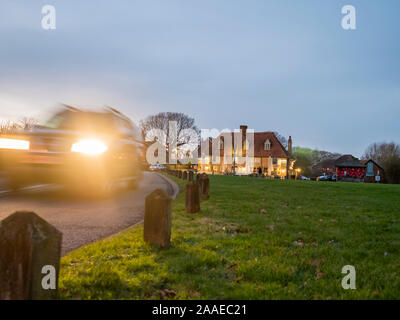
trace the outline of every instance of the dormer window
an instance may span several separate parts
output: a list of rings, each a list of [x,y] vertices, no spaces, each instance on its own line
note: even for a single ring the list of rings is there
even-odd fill
[[[271,148],[271,143],[269,139],[267,139],[264,143],[264,150],[265,150],[269,151]]]

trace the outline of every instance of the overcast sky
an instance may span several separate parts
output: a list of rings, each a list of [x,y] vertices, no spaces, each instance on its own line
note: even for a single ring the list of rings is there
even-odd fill
[[[83,106],[115,106],[137,121],[148,115],[164,111],[184,112],[194,117],[200,128],[234,129],[244,124],[257,131],[277,131],[286,136],[292,135],[295,145],[351,154],[359,156],[370,143],[376,141],[400,141],[400,0],[349,0],[345,1],[297,0],[215,0],[69,1],[0,0],[0,119],[28,116],[40,117],[47,110],[59,102]],[[341,26],[341,8],[349,3],[357,9],[357,30],[345,31]],[[56,30],[41,29],[42,5],[54,5],[56,9]]]

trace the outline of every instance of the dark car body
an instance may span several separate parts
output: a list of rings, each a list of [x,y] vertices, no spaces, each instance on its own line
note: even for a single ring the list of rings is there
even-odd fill
[[[3,141],[29,141],[29,148],[25,150],[18,150],[4,148],[0,149],[3,166],[3,170],[9,182],[10,188],[17,189],[25,185],[47,183],[63,183],[86,189],[92,189],[103,188],[117,179],[128,179],[134,184],[140,179],[143,160],[143,146],[140,132],[130,120],[115,109],[107,109],[100,112],[79,110],[70,106],[57,113],[43,125],[35,126],[28,130],[24,130],[8,136],[0,136]],[[87,146],[87,150],[81,149]]]

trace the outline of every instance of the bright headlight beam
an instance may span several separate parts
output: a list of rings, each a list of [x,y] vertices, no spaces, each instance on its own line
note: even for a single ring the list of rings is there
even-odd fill
[[[94,139],[83,139],[85,140],[81,140],[76,143],[72,145],[71,151],[88,155],[95,155],[93,156],[99,155],[107,151],[108,149],[107,145],[102,142],[102,141]]]
[[[20,150],[29,150],[30,144],[30,142],[25,140],[12,139],[8,139],[0,138],[0,149]]]

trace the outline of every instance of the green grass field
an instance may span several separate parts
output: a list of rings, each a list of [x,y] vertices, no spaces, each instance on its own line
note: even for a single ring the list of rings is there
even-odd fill
[[[172,248],[168,250],[161,250],[142,241],[143,227],[137,226],[114,237],[90,245],[73,252],[63,258],[60,275],[60,290],[62,299],[312,299],[400,299],[400,186],[366,184],[268,180],[244,177],[210,176],[210,200],[202,202],[200,214],[185,214],[185,193],[183,191],[173,203]],[[344,290],[341,285],[342,276],[341,271],[344,265],[353,265],[357,271],[356,290]],[[185,181],[175,179],[184,191]]]

